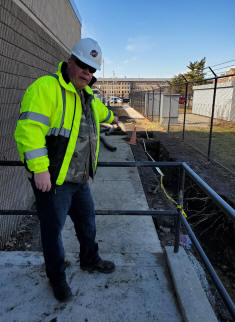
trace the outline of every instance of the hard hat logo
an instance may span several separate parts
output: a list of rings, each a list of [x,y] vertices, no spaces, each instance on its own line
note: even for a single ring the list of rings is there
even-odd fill
[[[91,56],[95,58],[96,56],[97,58],[98,52],[96,50],[92,50],[90,53]]]

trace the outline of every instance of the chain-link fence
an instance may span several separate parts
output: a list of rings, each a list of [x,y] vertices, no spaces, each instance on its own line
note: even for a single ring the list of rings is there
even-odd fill
[[[235,70],[231,69],[233,73],[217,76],[212,69],[213,77],[208,78],[198,81],[191,82],[186,80],[177,84],[173,84],[169,82],[169,86],[159,87],[158,89],[149,91],[132,91],[130,94],[130,105],[151,121],[159,123],[164,130],[170,135],[181,139],[205,156],[209,160],[213,160],[235,175]]]
[[[12,1],[4,1],[0,0],[0,70],[1,74],[0,81],[0,160],[19,160],[19,158],[14,139],[14,132],[19,115],[20,103],[25,90],[34,80],[43,75],[56,72],[58,62],[68,56],[67,52],[59,46],[57,42],[53,39],[28,15]],[[0,166],[0,181],[1,185],[0,202],[0,210],[16,210],[30,209],[33,202],[33,196],[31,188],[26,178],[23,167],[8,167]],[[0,215],[0,249],[19,224],[25,218],[22,216],[12,216]]]

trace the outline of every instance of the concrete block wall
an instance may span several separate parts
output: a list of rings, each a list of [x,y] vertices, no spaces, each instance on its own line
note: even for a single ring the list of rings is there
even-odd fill
[[[57,7],[53,15],[52,2],[55,8],[55,1],[48,1],[44,0],[36,1],[27,1],[34,8],[42,7],[44,11],[40,11],[41,19],[45,19],[43,24],[37,20],[37,16],[32,14],[36,9],[29,14],[28,9],[24,6],[22,1],[10,0],[0,0],[0,70],[1,74],[0,81],[0,160],[19,160],[19,158],[14,139],[14,132],[19,115],[20,103],[26,88],[35,80],[39,77],[47,74],[56,72],[58,63],[62,60],[66,60],[70,54],[67,48],[73,40],[69,40],[63,44],[63,40],[59,39],[60,33],[58,27],[58,19],[64,22],[60,25],[65,25],[68,27],[70,23],[79,31],[81,27],[80,22],[74,18],[74,13],[71,6],[68,6],[68,0],[56,0]],[[1,186],[0,201],[0,210],[21,209],[25,209],[30,207],[32,202],[32,191],[22,167],[0,167],[0,182]],[[9,218],[0,216],[0,244],[6,236],[2,232],[3,227],[10,227]],[[56,19],[55,27],[57,26],[58,35],[55,35],[56,29],[52,35],[50,28],[53,24],[53,19]],[[69,10],[65,10],[64,19],[56,18],[57,12],[62,12],[66,6]],[[50,23],[47,30],[45,13],[51,14]],[[13,227],[17,226],[20,221],[16,218]],[[81,37],[79,32],[78,32],[76,39]],[[46,10],[46,2],[50,9]],[[69,13],[71,13],[71,20]]]
[[[46,0],[14,0],[16,4],[20,5],[20,2],[24,4],[41,22],[42,24],[46,26],[47,30],[51,32],[56,38],[60,42],[67,48],[67,50],[71,49],[74,44],[81,38],[81,18],[77,17],[71,5],[70,0],[54,0],[50,1]]]

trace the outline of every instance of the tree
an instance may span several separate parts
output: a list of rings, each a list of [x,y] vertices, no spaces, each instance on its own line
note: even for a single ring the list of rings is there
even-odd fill
[[[174,77],[171,82],[173,86],[172,91],[173,93],[177,93],[184,96],[185,94],[185,79],[189,82],[201,81],[203,82],[205,75],[204,71],[206,59],[205,57],[198,61],[192,62],[190,61],[188,66],[186,67],[191,71],[185,72],[187,73],[181,74],[181,73]],[[192,94],[192,89],[193,83],[190,83],[188,89],[188,96],[190,97]]]

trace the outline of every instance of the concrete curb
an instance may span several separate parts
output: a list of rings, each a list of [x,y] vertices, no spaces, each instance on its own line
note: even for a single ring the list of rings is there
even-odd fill
[[[210,322],[214,322],[218,321],[212,308],[205,293],[202,288],[200,281],[184,249],[182,248],[179,249],[179,253],[175,253],[172,246],[165,247],[166,253],[167,261],[172,278],[180,308],[185,321],[192,322],[200,322],[205,321]]]

